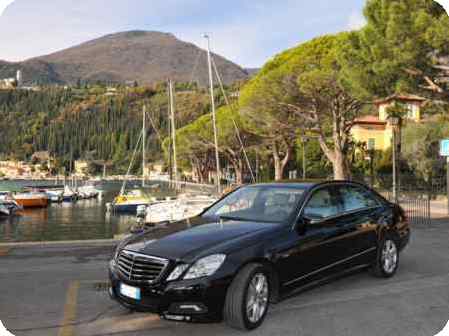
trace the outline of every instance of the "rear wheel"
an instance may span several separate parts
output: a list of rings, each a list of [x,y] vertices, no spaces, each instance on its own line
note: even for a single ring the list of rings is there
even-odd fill
[[[225,303],[224,312],[224,317],[227,324],[236,329],[251,330],[260,326],[265,318],[269,307],[270,293],[270,271],[264,265],[254,263],[246,266],[237,274],[228,290]]]
[[[387,278],[391,277],[396,273],[399,263],[399,250],[396,241],[392,235],[386,235],[382,241],[379,247],[376,262],[373,269],[375,275],[381,277]]]

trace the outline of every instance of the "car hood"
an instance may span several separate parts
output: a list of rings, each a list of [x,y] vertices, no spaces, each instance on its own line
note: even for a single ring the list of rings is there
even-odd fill
[[[230,249],[230,243],[254,237],[259,237],[261,234],[269,232],[281,226],[281,224],[275,223],[265,223],[246,221],[226,221],[218,222],[214,220],[210,220],[200,217],[190,219],[163,225],[158,225],[139,235],[131,237],[122,244],[121,248],[143,254],[174,260],[187,260],[192,259],[213,250],[213,253],[227,253],[225,246]],[[219,247],[223,247],[221,251]]]

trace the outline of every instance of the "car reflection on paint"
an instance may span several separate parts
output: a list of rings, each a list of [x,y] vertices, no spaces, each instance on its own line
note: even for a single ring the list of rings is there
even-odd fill
[[[271,304],[308,286],[318,284],[345,273],[362,268],[370,269],[374,275],[381,277],[393,277],[399,265],[399,254],[408,243],[410,235],[410,227],[404,212],[400,207],[389,202],[376,192],[361,184],[335,181],[316,184],[261,184],[242,187],[229,194],[207,209],[199,216],[167,225],[157,225],[143,233],[128,238],[119,245],[109,267],[111,285],[110,296],[129,309],[156,313],[165,319],[181,321],[216,321],[224,319],[230,326],[245,330],[254,329],[261,325]]]

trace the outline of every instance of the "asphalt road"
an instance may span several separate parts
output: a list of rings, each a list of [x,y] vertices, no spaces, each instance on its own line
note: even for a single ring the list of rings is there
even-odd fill
[[[271,307],[264,325],[250,335],[333,335],[383,335],[432,336],[441,330],[449,319],[449,221],[443,221],[430,228],[418,228],[414,230],[411,243],[401,256],[400,266],[396,277],[387,280],[374,278],[367,272],[358,273],[306,292]],[[107,265],[111,247],[82,247],[70,246],[19,248],[8,249],[0,247],[0,320],[17,336],[79,336],[120,335],[124,336],[157,335],[241,335],[246,334],[229,328],[224,324],[190,324],[162,321],[155,315],[131,313],[110,300],[106,291]]]

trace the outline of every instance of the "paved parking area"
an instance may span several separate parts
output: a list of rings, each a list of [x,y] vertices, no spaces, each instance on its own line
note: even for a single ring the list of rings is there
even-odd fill
[[[441,330],[449,319],[449,221],[442,220],[433,224],[433,228],[418,228],[414,230],[411,243],[401,256],[400,268],[396,277],[386,280],[374,278],[364,271],[303,293],[273,306],[263,326],[250,334],[255,335],[333,335],[408,335],[432,336]],[[107,264],[112,248],[105,246],[60,246],[2,249],[0,256],[0,320],[17,336],[89,336],[112,335],[130,336],[151,335],[241,335],[245,333],[230,329],[224,324],[190,324],[162,321],[156,316],[149,314],[131,313],[110,300],[105,287]]]

